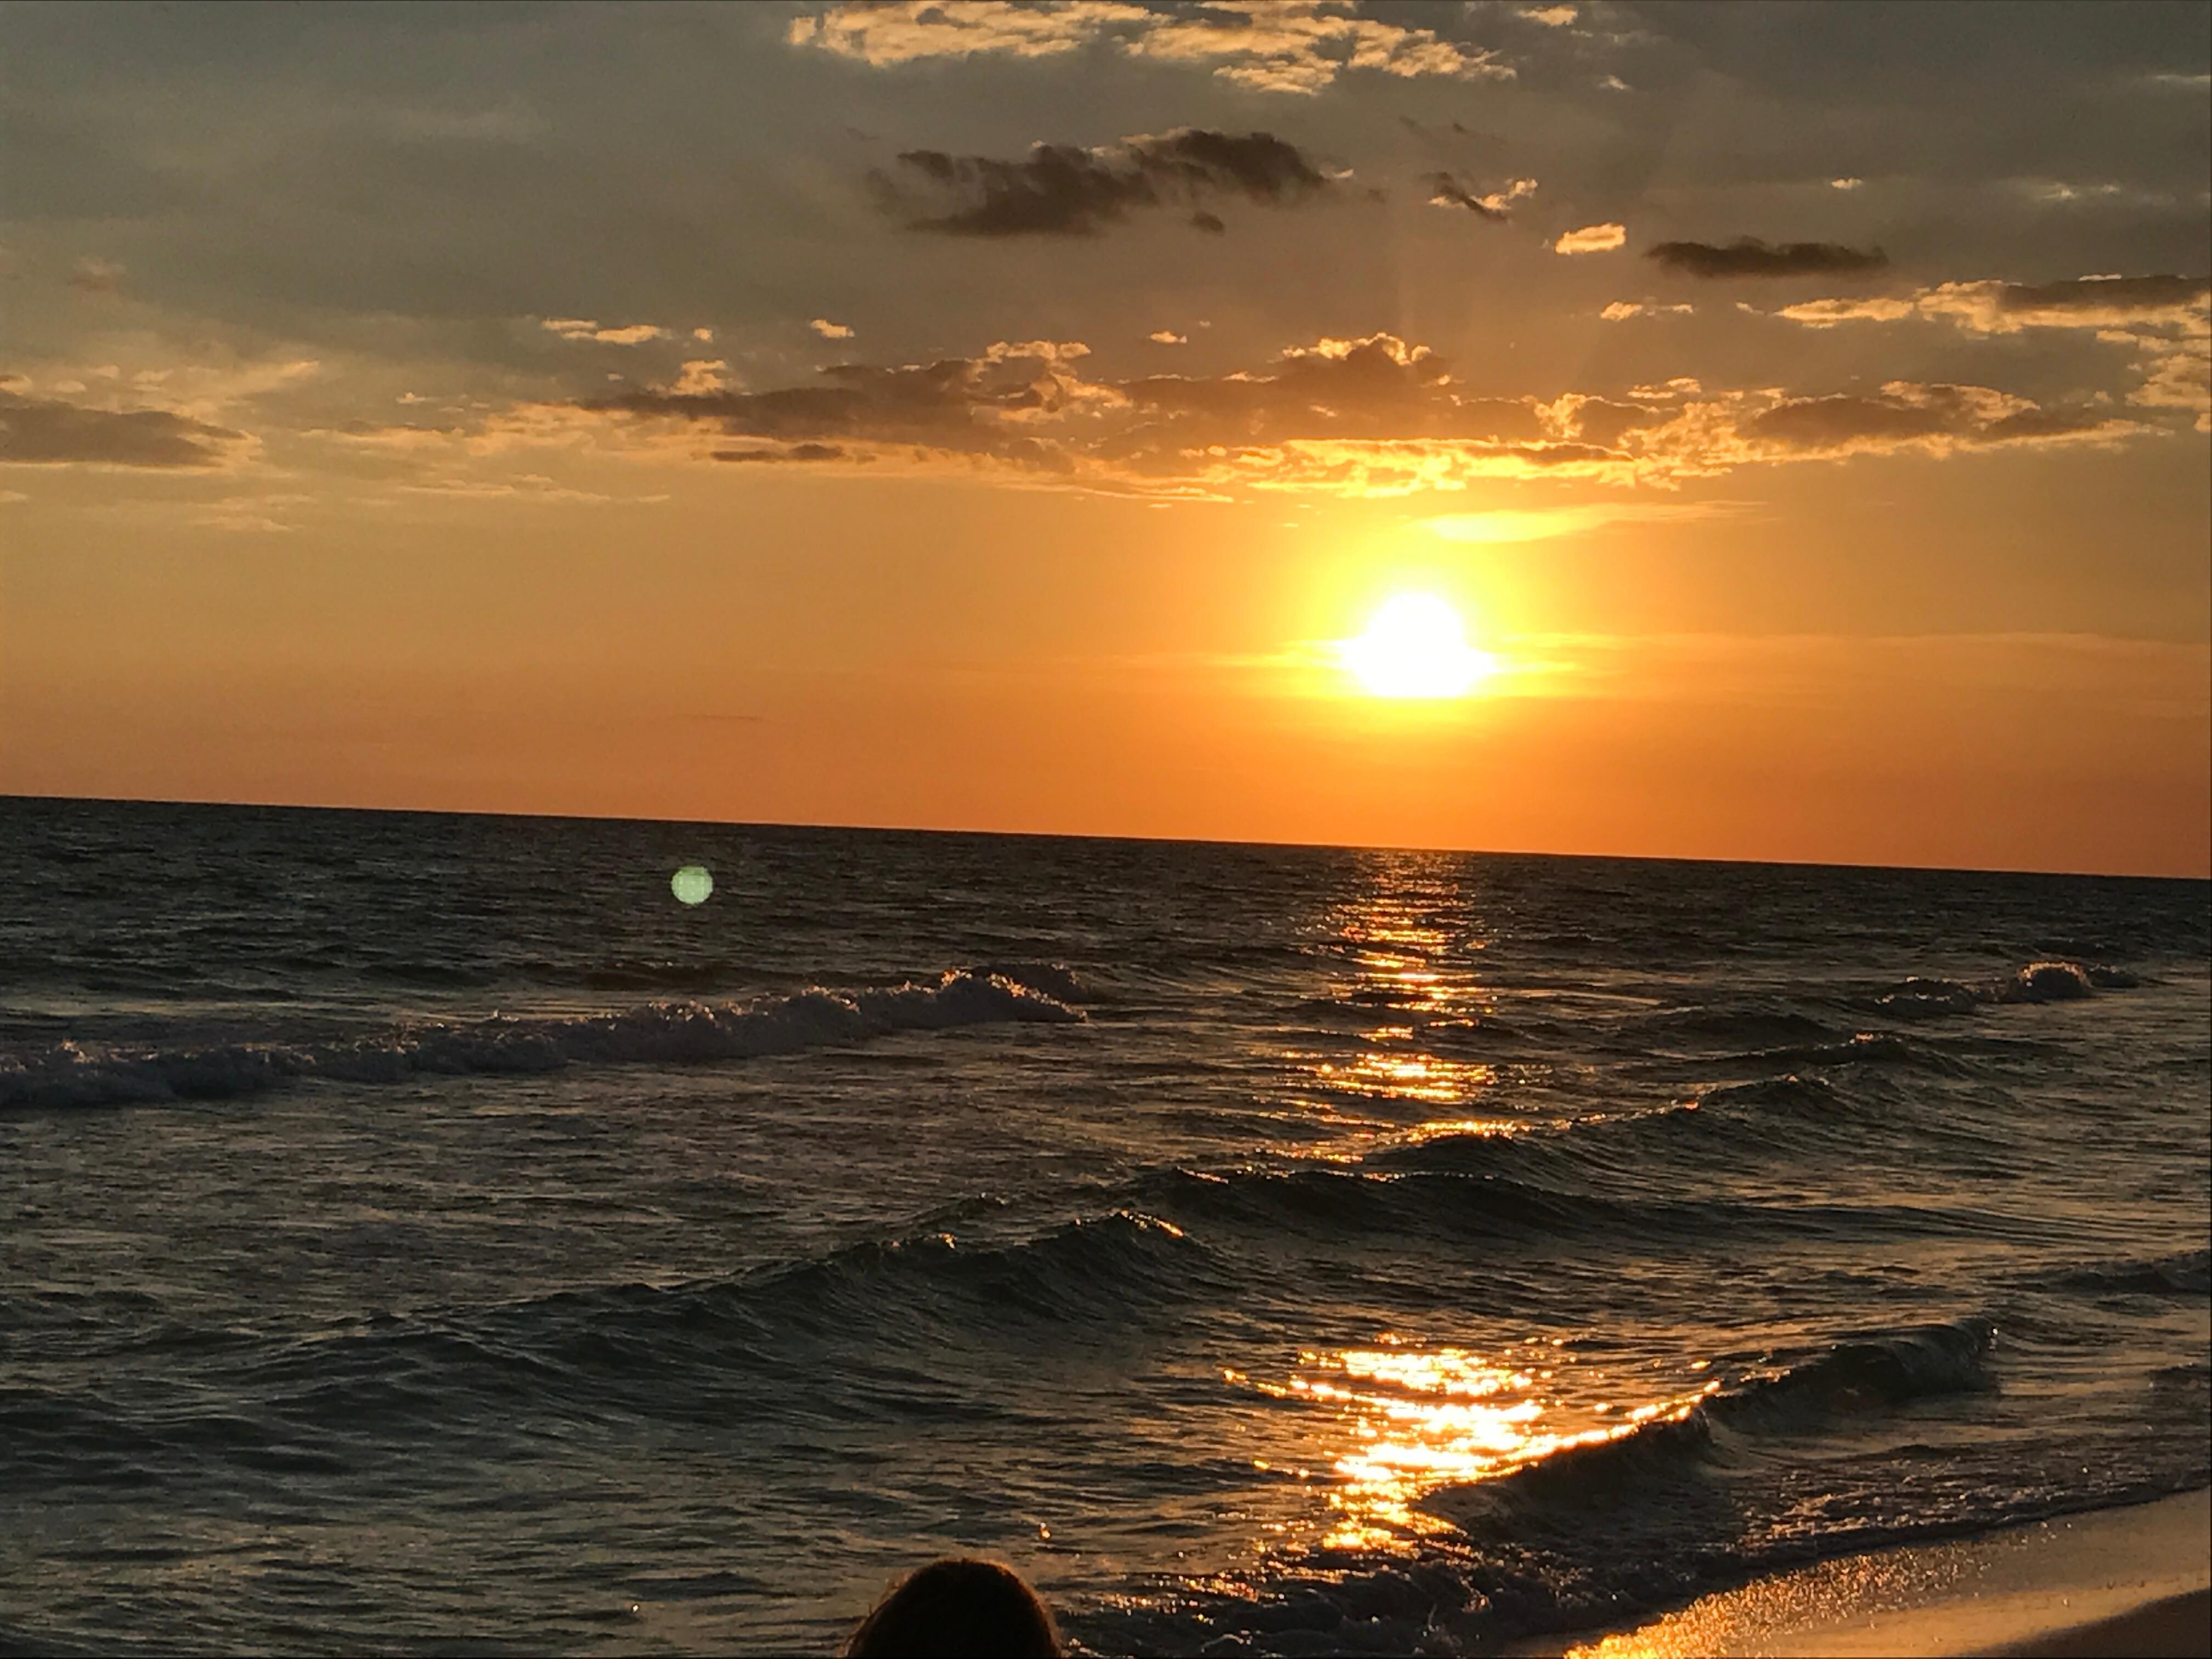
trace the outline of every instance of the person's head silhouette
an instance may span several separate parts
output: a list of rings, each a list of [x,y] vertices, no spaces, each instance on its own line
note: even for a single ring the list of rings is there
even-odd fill
[[[886,1593],[854,1630],[843,1650],[848,1659],[952,1659],[956,1656],[974,1656],[975,1659],[1060,1659],[1063,1650],[1050,1612],[1019,1576],[1003,1565],[975,1559],[945,1559],[919,1568]]]

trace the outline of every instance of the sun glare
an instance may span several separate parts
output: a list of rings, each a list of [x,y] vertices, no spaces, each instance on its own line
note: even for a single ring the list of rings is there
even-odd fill
[[[1498,669],[1496,659],[1468,645],[1461,614],[1448,602],[1431,593],[1409,592],[1395,595],[1376,608],[1361,635],[1337,643],[1341,665],[1369,696],[1405,699],[1443,699],[1463,696]]]

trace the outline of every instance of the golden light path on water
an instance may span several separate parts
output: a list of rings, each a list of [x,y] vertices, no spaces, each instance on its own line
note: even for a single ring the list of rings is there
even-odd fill
[[[1299,1369],[1281,1383],[1226,1371],[1224,1381],[1315,1409],[1309,1432],[1329,1457],[1328,1522],[1317,1540],[1326,1548],[1385,1549],[1455,1530],[1450,1522],[1420,1508],[1423,1500],[1444,1487],[1494,1478],[1570,1449],[1620,1437],[1657,1419],[1683,1417],[1713,1384],[1692,1393],[1625,1406],[1611,1399],[1568,1400],[1558,1384],[1560,1371],[1574,1363],[1545,1344],[1531,1343],[1522,1354],[1488,1357],[1455,1346],[1423,1348],[1386,1334],[1376,1347],[1301,1354]],[[1593,1371],[1586,1385],[1602,1389],[1607,1374]]]
[[[1265,1435],[1271,1455],[1254,1458],[1255,1468],[1322,1479],[1327,1511],[1314,1526],[1274,1522],[1284,1540],[1342,1549],[1401,1548],[1455,1529],[1422,1505],[1441,1489],[1496,1478],[1571,1449],[1621,1437],[1655,1420],[1684,1416],[1717,1384],[1702,1379],[1705,1363],[1680,1357],[1656,1375],[1649,1359],[1598,1342],[1586,1357],[1561,1337],[1526,1336],[1486,1351],[1383,1331],[1365,1346],[1304,1351],[1285,1376],[1224,1370],[1224,1382],[1296,1411]],[[1497,1005],[1476,969],[1489,937],[1459,879],[1421,860],[1379,863],[1370,893],[1329,917],[1329,944],[1346,965],[1329,989],[1336,1007],[1372,1015],[1335,1050],[1301,1045],[1285,1053],[1291,1101],[1347,1132],[1323,1143],[1280,1146],[1285,1155],[1350,1165],[1381,1145],[1407,1145],[1445,1136],[1510,1136],[1557,1126],[1525,1111],[1481,1109],[1502,1079],[1498,1064],[1437,1052],[1478,1036]],[[1512,1068],[1525,1080],[1542,1081],[1549,1068],[1524,1063]]]

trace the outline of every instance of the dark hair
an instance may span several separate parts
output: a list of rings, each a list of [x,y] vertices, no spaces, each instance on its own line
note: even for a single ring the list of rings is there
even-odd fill
[[[1003,1565],[981,1559],[947,1558],[920,1567],[888,1591],[854,1631],[843,1650],[848,1659],[951,1659],[956,1656],[974,1656],[977,1659],[1061,1659],[1063,1650],[1050,1612],[1020,1576]]]

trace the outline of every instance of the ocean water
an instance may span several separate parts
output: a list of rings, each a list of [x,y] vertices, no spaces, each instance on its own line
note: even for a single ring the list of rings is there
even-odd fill
[[[710,826],[0,800],[0,1646],[12,1650],[827,1651],[891,1575],[940,1552],[996,1553],[1034,1577],[1084,1647],[1109,1652],[1448,1653],[1617,1620],[1785,1563],[2207,1484],[2212,893],[2193,883]],[[702,864],[716,888],[696,908],[674,901],[671,873]]]

